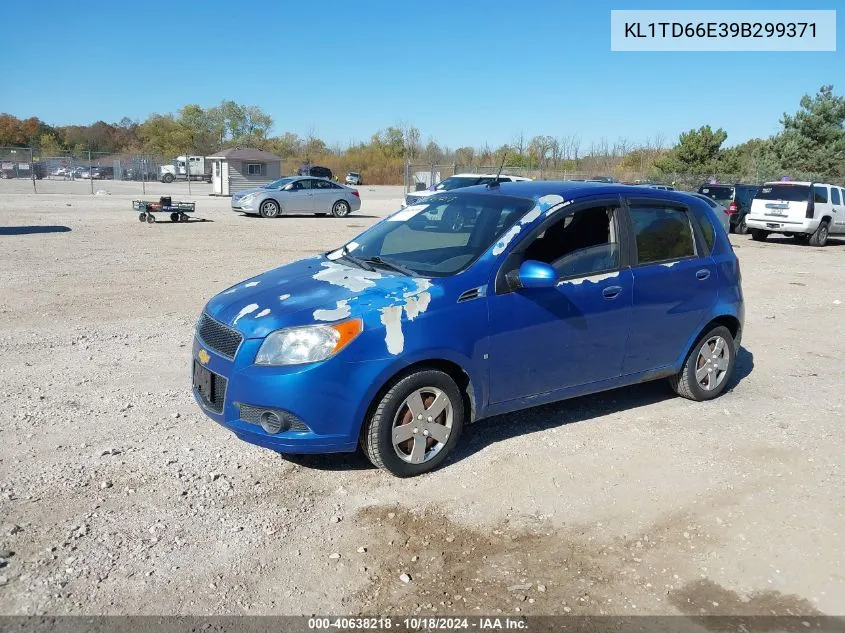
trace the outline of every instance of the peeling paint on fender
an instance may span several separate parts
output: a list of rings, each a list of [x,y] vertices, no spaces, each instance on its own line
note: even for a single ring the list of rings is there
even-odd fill
[[[253,303],[248,305],[241,309],[241,310],[238,314],[233,321],[233,325],[237,324],[238,321],[243,317],[255,311],[259,308],[258,304]]]
[[[332,309],[318,309],[314,311],[313,316],[314,320],[329,321],[336,321],[344,318],[350,316],[351,312],[348,300],[344,299],[336,302],[336,307]]]
[[[381,315],[380,319],[385,328],[386,333],[385,338],[388,352],[395,355],[400,354],[404,348],[404,336],[402,330],[401,322],[403,306],[390,306],[380,309]]]
[[[382,274],[376,271],[370,271],[362,269],[356,269],[344,266],[331,262],[322,262],[322,269],[312,276],[316,280],[324,281],[331,284],[343,287],[354,292],[360,292],[370,287],[375,286],[375,280],[382,278]]]
[[[265,308],[265,309],[256,314],[255,318],[260,318],[266,316],[271,312],[269,308]]]

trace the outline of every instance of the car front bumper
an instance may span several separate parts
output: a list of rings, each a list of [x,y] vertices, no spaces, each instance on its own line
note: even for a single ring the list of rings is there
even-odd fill
[[[203,412],[214,421],[231,431],[241,440],[283,453],[303,454],[310,453],[354,452],[357,448],[360,429],[367,410],[370,388],[378,382],[385,367],[381,361],[350,363],[334,358],[324,362],[291,366],[273,367],[257,366],[252,363],[263,339],[245,339],[233,361],[217,354],[195,337],[193,344],[192,362],[197,364],[202,349],[209,357],[203,366],[215,375],[225,380],[224,394],[217,405],[210,403],[193,387],[193,395]],[[275,434],[267,432],[255,419],[255,415],[242,415],[242,411],[255,409],[282,412],[294,417],[300,424]]]

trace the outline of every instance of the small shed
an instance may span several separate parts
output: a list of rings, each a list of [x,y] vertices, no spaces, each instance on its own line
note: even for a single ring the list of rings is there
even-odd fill
[[[212,163],[212,195],[230,196],[239,191],[246,189],[263,186],[281,177],[281,158],[271,153],[253,148],[228,148],[205,158]]]

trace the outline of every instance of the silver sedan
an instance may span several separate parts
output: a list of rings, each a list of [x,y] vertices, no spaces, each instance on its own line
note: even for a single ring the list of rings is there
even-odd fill
[[[267,218],[274,218],[284,214],[331,214],[336,217],[344,217],[361,207],[360,195],[356,189],[321,178],[305,177],[286,177],[275,181],[263,187],[241,191],[232,196],[231,205],[233,211],[249,214],[257,214]]]

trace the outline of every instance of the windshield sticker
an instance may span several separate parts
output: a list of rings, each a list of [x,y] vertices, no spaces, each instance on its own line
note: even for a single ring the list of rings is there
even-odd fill
[[[521,230],[521,226],[518,224],[513,226],[510,230],[503,235],[495,245],[492,251],[493,255],[498,255],[502,253]]]
[[[382,278],[382,275],[378,272],[344,266],[333,262],[322,262],[322,269],[312,277],[316,280],[324,281],[328,283],[342,287],[354,292],[360,292],[370,287],[375,286],[375,280]]]
[[[336,301],[336,307],[332,309],[319,309],[314,311],[313,316],[314,320],[329,321],[336,321],[350,316],[351,310],[347,299]]]
[[[619,272],[613,272],[611,273],[601,274],[588,276],[575,279],[561,281],[558,285],[568,284],[571,285],[579,285],[585,282],[594,283],[609,279],[615,278],[619,276]]]
[[[238,324],[236,323],[243,317],[255,311],[259,308],[258,304],[253,303],[246,306],[241,310],[235,318],[232,325]]]
[[[394,222],[401,221],[406,221],[423,211],[427,209],[429,205],[425,204],[417,204],[415,205],[411,205],[406,207],[392,215],[386,218],[386,221]]]

